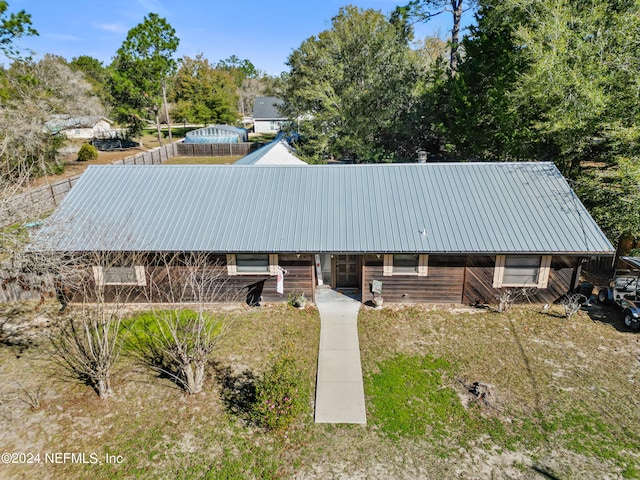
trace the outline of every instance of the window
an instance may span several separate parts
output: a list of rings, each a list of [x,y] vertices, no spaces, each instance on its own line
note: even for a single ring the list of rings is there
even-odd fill
[[[278,258],[277,254],[258,254],[252,253],[250,254],[231,254],[227,255],[227,267],[229,276],[242,275],[253,275],[260,274],[275,275],[277,268]]]
[[[409,274],[413,275],[418,273],[418,265],[419,255],[415,254],[393,254],[393,265],[392,272],[395,274]]]
[[[384,259],[383,276],[402,275],[408,275],[427,276],[428,270],[428,255],[420,254],[385,254]]]
[[[527,255],[498,255],[496,258],[493,286],[494,288],[511,287],[528,287],[547,288],[550,270],[551,256]]]
[[[146,280],[145,271],[143,266],[110,267],[93,266],[94,277],[97,285],[105,286],[106,285],[129,285],[146,286]]]

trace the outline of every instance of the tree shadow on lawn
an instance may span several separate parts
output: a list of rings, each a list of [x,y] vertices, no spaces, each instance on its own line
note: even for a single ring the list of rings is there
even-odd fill
[[[221,387],[221,396],[226,408],[229,412],[242,418],[247,422],[251,422],[251,415],[256,399],[256,378],[252,371],[247,369],[237,374],[231,366],[224,366],[217,362],[213,362],[213,366],[216,378]]]

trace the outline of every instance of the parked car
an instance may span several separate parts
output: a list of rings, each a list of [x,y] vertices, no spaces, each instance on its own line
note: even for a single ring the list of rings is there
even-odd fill
[[[598,297],[599,302],[605,304],[613,304],[619,307],[623,311],[624,324],[629,328],[635,330],[640,329],[640,257],[621,257],[624,262],[631,268],[627,269],[616,269],[613,277],[610,281],[608,287],[600,287]]]

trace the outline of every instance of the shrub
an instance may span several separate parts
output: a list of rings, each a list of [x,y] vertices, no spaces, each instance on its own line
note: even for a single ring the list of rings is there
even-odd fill
[[[256,383],[256,398],[253,407],[253,418],[256,423],[268,430],[276,431],[286,429],[297,416],[304,412],[307,399],[307,393],[301,376],[293,358],[286,356],[277,359]]]
[[[92,145],[85,142],[81,147],[78,153],[77,161],[85,161],[94,160],[98,158],[98,152],[96,148]]]

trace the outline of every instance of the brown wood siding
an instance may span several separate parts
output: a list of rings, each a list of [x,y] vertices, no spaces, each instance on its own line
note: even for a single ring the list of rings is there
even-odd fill
[[[495,256],[468,256],[465,275],[463,303],[472,304],[497,303],[496,296],[500,294],[500,289],[493,289],[493,283]],[[537,290],[531,298],[532,302],[547,303],[553,303],[569,291],[574,268],[577,264],[579,258],[564,256],[557,256],[552,258],[548,288]]]
[[[460,303],[462,299],[462,294],[464,282],[465,258],[457,256],[447,256],[429,255],[428,276],[404,275],[383,276],[383,261],[373,256],[366,256],[363,263],[363,303],[372,299],[371,288],[371,283],[373,279],[382,281],[382,296],[386,302],[437,303]]]
[[[228,276],[226,264],[226,256],[211,254],[210,259],[212,266],[207,268],[211,276],[220,278],[220,282],[211,287],[210,294],[204,301],[231,301],[250,302],[262,297],[263,301],[270,302],[287,301],[290,292],[304,293],[309,300],[313,301],[315,290],[314,258],[310,255],[279,255],[278,264],[288,272],[284,278],[284,294],[277,294],[276,289],[276,277],[269,275],[246,275]],[[167,271],[156,258],[151,256],[146,258],[145,272],[148,286],[105,286],[104,291],[107,299],[112,300],[126,293],[127,302],[142,303],[149,301],[163,303],[174,301],[193,302],[198,297],[188,290],[179,299],[169,294],[167,286]],[[171,265],[170,272],[176,279],[187,271],[185,267]],[[90,268],[87,269],[87,279],[93,287],[87,289],[87,293],[95,292],[94,278]],[[72,301],[81,301],[80,291],[72,296]]]

